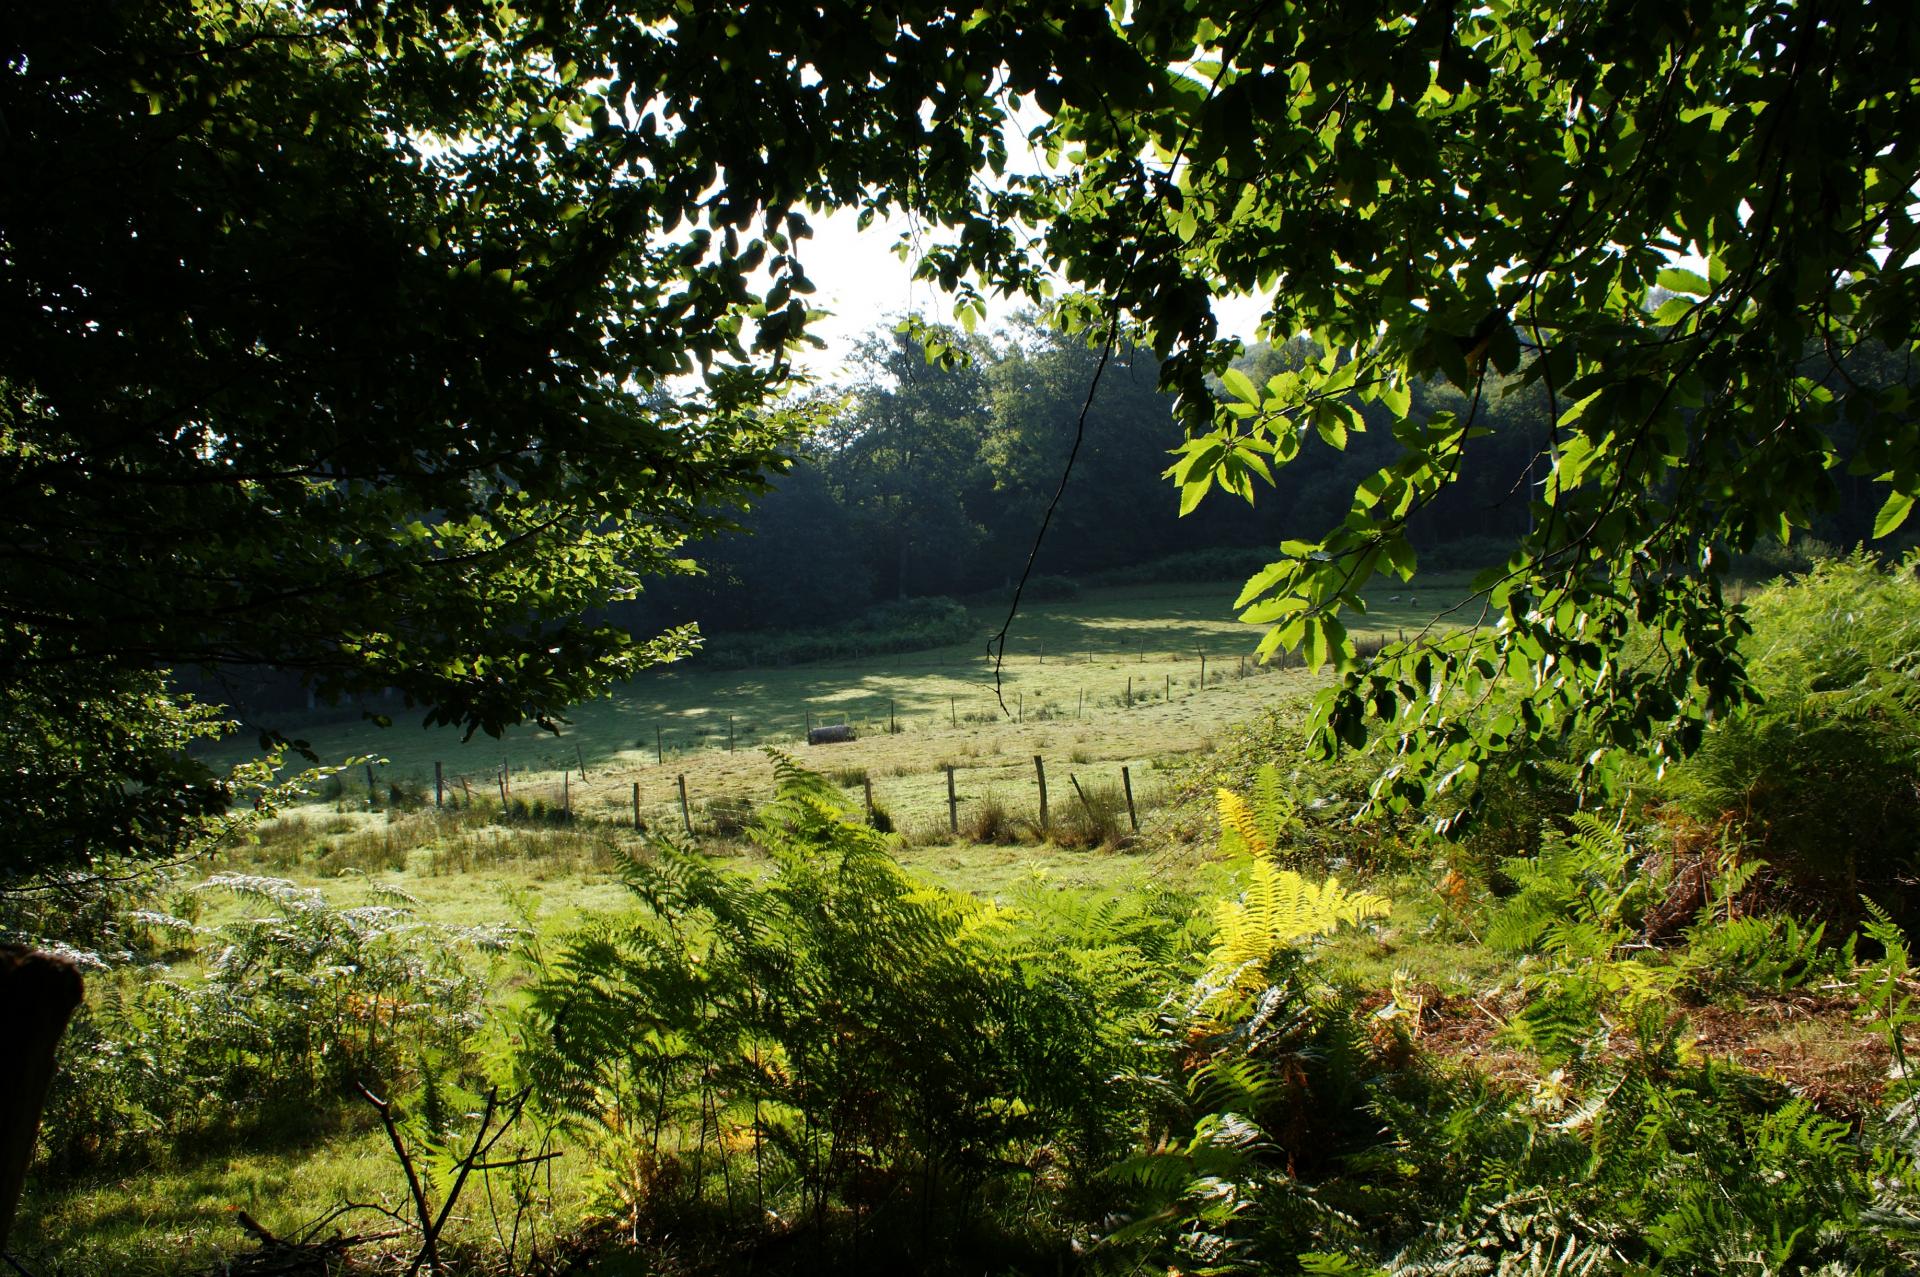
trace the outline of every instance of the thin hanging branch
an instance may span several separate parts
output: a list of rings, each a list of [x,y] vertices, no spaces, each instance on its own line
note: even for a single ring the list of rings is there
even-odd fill
[[[1014,591],[1007,617],[999,631],[988,640],[988,650],[994,655],[994,682],[996,698],[1004,715],[1007,711],[1002,678],[1006,641],[1051,521],[1068,484],[1083,441],[1086,422],[1103,375],[1112,355],[1118,335],[1119,314],[1117,307],[1109,311],[1109,320],[1096,367],[1089,383],[1086,396],[1076,421],[1073,442],[1055,492],[1046,509],[1019,581]]]

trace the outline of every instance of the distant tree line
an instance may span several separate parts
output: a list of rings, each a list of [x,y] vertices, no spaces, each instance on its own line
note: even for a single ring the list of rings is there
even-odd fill
[[[853,380],[815,403],[824,424],[791,453],[791,467],[731,530],[686,547],[702,573],[656,581],[613,614],[639,631],[697,620],[708,632],[772,627],[821,628],[874,603],[921,596],[963,596],[1008,588],[1018,579],[1066,462],[1100,355],[1083,340],[1026,318],[991,338],[939,332],[961,361],[930,361],[918,340],[887,329],[871,334],[856,352]],[[1182,436],[1152,351],[1124,345],[1108,360],[1087,415],[1082,446],[1034,571],[1083,580],[1166,556],[1237,546],[1274,552],[1283,539],[1310,537],[1341,520],[1357,484],[1396,455],[1391,413],[1379,402],[1354,402],[1366,426],[1330,448],[1312,440],[1298,460],[1253,487],[1255,502],[1207,501],[1182,518],[1177,491],[1163,475]],[[1546,396],[1538,385],[1485,391],[1463,471],[1412,523],[1414,545],[1429,566],[1479,567],[1500,559],[1528,529],[1530,498],[1537,498],[1551,429]],[[1863,481],[1842,475],[1816,536],[1844,546],[1869,536],[1873,513]],[[1310,342],[1253,345],[1234,365],[1258,386],[1321,356]],[[1440,381],[1414,384],[1412,419],[1467,408],[1462,391]]]

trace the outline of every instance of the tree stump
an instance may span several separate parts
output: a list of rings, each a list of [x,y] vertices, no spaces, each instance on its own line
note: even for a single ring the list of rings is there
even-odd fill
[[[5,1245],[35,1147],[38,1124],[53,1071],[57,1044],[83,995],[83,983],[78,966],[65,958],[12,943],[0,945],[0,1025],[5,1025],[16,1045],[0,1054],[0,1248]]]

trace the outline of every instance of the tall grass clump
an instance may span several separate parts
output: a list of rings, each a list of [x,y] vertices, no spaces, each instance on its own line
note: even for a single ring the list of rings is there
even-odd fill
[[[1108,782],[1068,787],[1062,809],[1054,813],[1049,835],[1052,842],[1061,847],[1085,848],[1116,847],[1133,837],[1124,793],[1119,784]]]

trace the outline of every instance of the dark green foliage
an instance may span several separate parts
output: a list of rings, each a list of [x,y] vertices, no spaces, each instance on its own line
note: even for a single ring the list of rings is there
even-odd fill
[[[1066,936],[1037,932],[1023,917],[910,879],[889,857],[885,836],[857,822],[834,786],[778,760],[782,788],[752,832],[774,868],[761,882],[664,846],[622,870],[639,906],[635,915],[577,932],[546,963],[533,995],[526,1064],[548,1106],[565,1115],[605,1169],[607,1191],[635,1219],[665,1220],[700,1203],[736,1221],[761,1219],[763,1209],[834,1232],[913,1226],[950,1235],[978,1226],[982,1209],[1011,1225],[1006,1209],[1044,1164],[1083,1184],[1125,1138],[1128,1095],[1106,1081],[1132,1061],[1166,950],[1165,921],[1117,905]]]
[[[983,629],[961,603],[947,597],[921,597],[875,606],[835,624],[828,599],[815,615],[797,619],[775,631],[757,631],[726,635],[715,641],[699,660],[725,669],[831,660],[853,660],[875,655],[947,646],[979,638]]]
[[[41,1132],[43,1155],[57,1168],[122,1157],[161,1140],[177,1144],[205,1131],[278,1123],[283,1134],[326,1121],[359,1081],[389,1089],[410,1081],[421,1059],[465,1060],[467,1041],[478,1026],[486,984],[463,960],[462,951],[504,953],[512,938],[506,929],[456,930],[422,923],[413,917],[414,900],[393,889],[374,889],[374,903],[342,908],[285,880],[229,873],[207,880],[196,891],[239,897],[253,912],[209,931],[184,918],[148,910],[129,916],[143,935],[169,945],[191,939],[206,958],[204,972],[155,970],[131,963],[114,973],[96,958],[88,1003],[67,1034]]]
[[[1695,757],[1674,775],[1674,790],[1698,816],[1710,820],[1730,815],[1737,830],[1814,911],[1851,917],[1858,894],[1865,892],[1904,919],[1919,905],[1907,887],[1914,865],[1914,830],[1920,826],[1920,583],[1911,559],[1892,569],[1860,556],[1817,564],[1806,576],[1777,584],[1750,601],[1749,672],[1760,700],[1716,721]]]
[[[1070,577],[1048,574],[1037,574],[1027,579],[1022,597],[1036,602],[1069,600],[1079,597],[1081,587],[1077,581]]]

